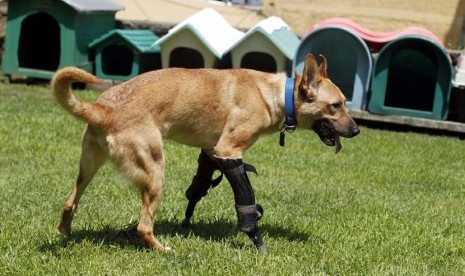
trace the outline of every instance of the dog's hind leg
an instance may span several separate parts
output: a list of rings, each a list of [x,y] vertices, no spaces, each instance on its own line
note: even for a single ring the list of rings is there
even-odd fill
[[[94,137],[95,137],[91,128],[87,128],[82,139],[82,151],[80,161],[79,172],[76,184],[70,196],[64,205],[60,223],[56,232],[67,235],[71,233],[71,225],[74,214],[77,209],[79,201],[83,193],[98,170],[105,162],[107,158],[107,154]]]
[[[142,205],[140,219],[137,229],[140,237],[149,247],[162,251],[169,251],[170,247],[165,247],[155,238],[153,230],[154,225],[153,220],[154,215],[161,199],[164,174],[164,158],[160,147],[160,151],[152,152],[151,154],[154,159],[147,162],[139,160],[143,164],[146,169],[147,174],[144,180],[138,182],[142,200]]]
[[[210,188],[213,188],[219,184],[222,180],[223,174],[216,178],[217,179],[212,179],[215,170],[221,170],[216,160],[209,154],[203,148],[199,154],[198,161],[198,166],[196,174],[193,178],[191,185],[187,189],[185,194],[187,199],[189,200],[188,205],[185,212],[185,218],[182,224],[185,227],[189,226],[191,217],[192,217],[196,204],[200,201],[202,197],[206,196]]]
[[[155,130],[141,130],[134,133],[127,133],[118,140],[116,137],[111,144],[111,151],[116,164],[139,189],[142,201],[140,219],[137,228],[138,233],[143,242],[151,248],[161,251],[169,251],[170,247],[164,247],[155,237],[153,230],[154,226],[153,217],[161,199],[164,176],[164,158],[160,133]],[[134,140],[130,137],[138,137]]]

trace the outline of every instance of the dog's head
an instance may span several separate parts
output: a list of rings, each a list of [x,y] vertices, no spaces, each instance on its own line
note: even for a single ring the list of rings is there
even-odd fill
[[[336,153],[342,148],[339,136],[350,138],[356,136],[360,131],[357,125],[349,115],[346,108],[346,99],[338,87],[328,79],[326,70],[327,66],[327,62],[325,57],[320,55],[322,61],[319,66],[313,54],[307,54],[302,75],[296,74],[294,89],[295,110],[298,126],[303,128],[312,129],[317,133],[322,141],[327,145],[336,147]]]

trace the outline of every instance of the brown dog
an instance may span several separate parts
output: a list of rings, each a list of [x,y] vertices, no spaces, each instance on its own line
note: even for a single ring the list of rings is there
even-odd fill
[[[264,249],[256,223],[258,210],[246,172],[251,166],[244,166],[241,159],[244,151],[254,143],[261,134],[283,131],[293,127],[287,125],[285,103],[290,99],[291,106],[290,115],[297,123],[298,127],[315,130],[325,144],[341,149],[338,136],[353,137],[359,133],[359,128],[348,114],[345,107],[345,97],[337,87],[327,78],[325,57],[319,67],[313,55],[309,54],[306,58],[302,76],[296,75],[295,81],[291,83],[290,98],[285,100],[285,89],[286,77],[284,73],[272,74],[244,69],[221,70],[211,69],[186,69],[174,68],[148,72],[109,89],[100,96],[96,103],[90,103],[76,98],[71,89],[71,83],[76,82],[98,84],[101,80],[78,68],[64,68],[56,73],[51,83],[54,95],[59,103],[73,115],[87,123],[82,142],[82,151],[79,174],[75,188],[65,204],[58,230],[62,234],[70,234],[72,220],[82,194],[97,171],[108,158],[139,188],[143,204],[137,229],[141,238],[149,247],[164,251],[169,249],[158,242],[153,233],[153,217],[161,198],[164,173],[163,139],[171,139],[180,143],[201,148],[204,155],[209,157],[213,169],[220,169],[227,177],[234,191],[240,229],[248,234],[258,248]],[[210,182],[202,192],[202,197],[210,186]],[[203,163],[199,157],[199,172]]]

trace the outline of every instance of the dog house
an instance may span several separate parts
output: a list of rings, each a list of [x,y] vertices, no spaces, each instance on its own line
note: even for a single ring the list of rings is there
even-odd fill
[[[230,62],[225,52],[245,34],[234,28],[217,12],[213,9],[209,8],[200,11],[180,23],[173,28],[169,30],[168,34],[160,38],[155,44],[160,46],[161,50],[162,67],[207,68],[223,67]]]
[[[334,26],[316,28],[306,35],[301,41],[298,47],[293,64],[294,72],[301,74],[303,70],[304,60],[307,53],[311,53],[318,59],[318,55],[324,55],[328,61],[328,76],[341,90],[347,99],[347,108],[362,110],[366,109],[368,92],[372,69],[372,58],[368,48],[364,41],[357,35],[348,29]]]
[[[6,39],[2,65],[2,70],[8,80],[11,75],[20,75],[29,77],[49,79],[58,68],[71,65],[79,67],[92,72],[92,65],[89,61],[88,50],[89,42],[107,32],[115,27],[115,12],[124,7],[110,0],[89,1],[85,0],[23,0],[21,1],[9,1],[6,31]]]
[[[282,71],[290,73],[291,71],[292,59],[294,58],[295,52],[300,42],[298,38],[281,18],[277,17],[269,17],[250,29],[231,49],[232,66],[235,68],[245,68],[254,69],[267,72],[275,72]]]
[[[90,43],[89,48],[95,51],[95,72],[96,76],[103,79],[118,80],[127,80],[140,74],[148,71],[161,68],[160,47],[152,47],[153,43],[159,38],[149,30],[125,30],[115,29]]]
[[[412,35],[420,35],[429,38],[437,43],[442,46],[442,41],[433,33],[427,29],[417,26],[411,26],[393,31],[383,32],[373,31],[362,26],[347,18],[339,17],[331,17],[318,22],[314,26],[310,26],[307,30],[307,32],[310,32],[317,28],[328,26],[335,26],[344,28],[348,29],[361,38],[366,44],[372,53],[376,53],[380,51],[385,45],[391,41],[403,36]]]
[[[375,63],[372,79],[371,92],[371,97],[368,108],[370,112],[389,115],[397,115],[442,120],[446,119],[448,110],[451,87],[452,67],[449,56],[438,44],[427,38],[419,36],[405,36],[391,42],[382,48]]]

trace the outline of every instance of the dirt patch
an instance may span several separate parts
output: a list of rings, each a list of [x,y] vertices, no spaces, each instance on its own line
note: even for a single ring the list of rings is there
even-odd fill
[[[283,18],[297,34],[304,35],[308,27],[330,17],[345,17],[350,19],[364,27],[373,31],[383,32],[399,30],[411,26],[420,26],[428,29],[439,37],[447,48],[454,49],[464,49],[465,9],[465,0],[440,0],[418,1],[390,0],[330,0],[263,0],[263,13],[267,16],[275,15]]]

